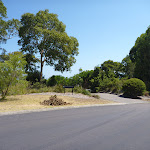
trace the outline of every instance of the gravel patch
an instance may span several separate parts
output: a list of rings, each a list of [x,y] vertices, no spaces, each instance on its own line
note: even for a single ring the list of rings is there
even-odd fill
[[[45,93],[36,93],[26,94],[29,95],[52,95],[63,96],[67,96],[77,98],[87,99],[91,99],[92,97],[87,96],[89,95],[85,95],[78,93],[79,94],[73,93],[74,94],[70,93],[59,93],[51,92],[47,92]]]

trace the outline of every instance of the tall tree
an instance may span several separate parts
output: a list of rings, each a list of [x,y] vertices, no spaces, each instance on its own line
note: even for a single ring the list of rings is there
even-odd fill
[[[132,62],[128,54],[122,61],[121,64],[122,64],[123,76],[123,77],[132,78],[133,78],[134,71],[135,65],[136,64]]]
[[[6,28],[7,24],[5,20],[4,20],[7,16],[7,10],[2,1],[0,0],[0,45],[2,41],[5,41],[5,38],[3,38],[7,35]]]
[[[121,77],[122,75],[122,64],[119,62],[114,62],[111,60],[107,60],[109,61],[105,61],[102,65],[101,63],[101,68],[104,72],[105,70],[106,75],[110,78],[115,77]]]
[[[135,44],[130,51],[129,55],[132,61],[136,63],[135,64],[134,77],[138,78],[144,81],[146,85],[148,90],[150,90],[150,26],[143,35],[142,33],[141,36],[137,38],[137,39],[135,43]]]
[[[18,30],[20,26],[20,22],[16,19],[8,20],[6,20],[7,16],[7,9],[4,5],[2,1],[3,0],[0,0],[0,44],[5,43],[7,40],[11,38],[18,33]],[[2,49],[1,47],[0,49]]]
[[[21,48],[22,52],[27,53],[34,55],[36,54],[40,54],[41,71],[40,80],[42,76],[43,66],[45,62],[46,64],[47,65],[54,66],[54,69],[61,72],[70,70],[70,68],[76,61],[74,56],[78,55],[78,47],[79,45],[77,39],[73,37],[69,37],[65,31],[66,26],[60,21],[59,20],[57,14],[49,13],[48,9],[44,11],[39,11],[36,15],[29,13],[24,14],[21,18],[21,22],[22,26],[19,31],[19,35],[21,39],[17,42],[23,47]]]

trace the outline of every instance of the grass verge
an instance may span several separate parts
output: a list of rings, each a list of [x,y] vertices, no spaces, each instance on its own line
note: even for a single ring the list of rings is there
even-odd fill
[[[0,112],[7,112],[16,111],[27,110],[31,110],[47,108],[61,107],[63,106],[48,106],[40,105],[40,102],[42,102],[49,99],[50,95],[17,95],[13,96],[9,96],[8,95],[7,100],[1,100],[0,103]],[[62,107],[71,106],[78,106],[87,105],[102,104],[106,104],[113,103],[115,102],[104,100],[92,98],[89,99],[77,98],[66,96],[58,96],[58,98],[60,98],[64,101],[68,103],[70,103],[70,105],[66,105]]]

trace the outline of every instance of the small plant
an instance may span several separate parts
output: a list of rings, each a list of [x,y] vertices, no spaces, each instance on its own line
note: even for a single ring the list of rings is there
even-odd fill
[[[149,91],[145,91],[144,94],[144,96],[149,96]]]
[[[80,86],[75,86],[74,88],[74,92],[79,93],[81,93],[85,95],[89,95],[90,97],[91,93],[87,90],[85,89]]]
[[[93,95],[91,96],[97,99],[100,99],[100,96],[98,95]]]
[[[141,80],[136,78],[132,78],[127,80],[126,80],[123,85],[122,90],[123,90],[123,94],[125,97],[136,98],[138,97],[136,96],[140,96],[143,95],[146,90],[146,86],[144,82]]]
[[[88,90],[84,89],[82,90],[82,94],[87,95],[89,95],[90,97],[91,94]]]

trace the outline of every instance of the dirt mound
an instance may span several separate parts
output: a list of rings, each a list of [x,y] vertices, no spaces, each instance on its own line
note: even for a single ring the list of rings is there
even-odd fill
[[[43,105],[50,106],[48,105],[54,106],[67,105],[71,103],[64,102],[62,99],[57,98],[57,96],[55,95],[53,96],[52,96],[48,99],[50,100],[45,100],[42,102],[39,103],[42,105]]]

